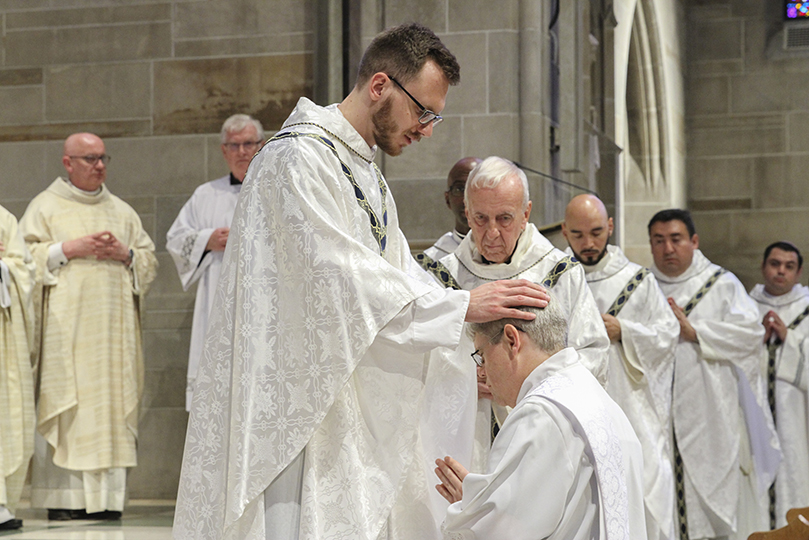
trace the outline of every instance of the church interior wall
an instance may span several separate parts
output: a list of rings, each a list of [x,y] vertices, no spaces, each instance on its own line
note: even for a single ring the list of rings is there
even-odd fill
[[[735,272],[748,288],[760,280],[761,257],[766,246],[777,240],[792,240],[804,253],[808,249],[809,207],[809,153],[804,136],[809,128],[809,106],[802,90],[809,81],[809,55],[806,48],[791,55],[778,55],[783,21],[779,2],[742,1],[687,1],[688,52],[687,73],[688,206],[693,210],[702,249],[711,259]]]

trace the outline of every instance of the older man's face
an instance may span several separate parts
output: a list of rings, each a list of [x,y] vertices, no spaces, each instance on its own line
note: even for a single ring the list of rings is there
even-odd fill
[[[88,133],[74,135],[68,138],[65,144],[65,154],[63,158],[63,164],[68,173],[69,181],[75,186],[86,191],[94,191],[101,187],[106,178],[106,165],[100,157],[105,155],[105,145],[99,137]]]
[[[223,155],[228,165],[230,171],[237,180],[243,181],[250,163],[254,155],[261,147],[262,143],[254,126],[250,125],[240,131],[236,132],[227,132],[226,141],[222,146]]]
[[[468,193],[469,203],[466,211],[468,220],[477,249],[486,260],[493,263],[503,263],[509,261],[516,247],[519,238],[528,223],[531,209],[531,202],[523,209],[523,188],[519,179],[512,177],[502,180],[495,188],[481,188],[471,189]]]

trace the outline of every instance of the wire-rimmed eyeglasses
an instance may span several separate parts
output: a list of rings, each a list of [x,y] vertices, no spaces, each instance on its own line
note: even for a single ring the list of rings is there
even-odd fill
[[[71,159],[80,159],[86,162],[91,166],[95,166],[99,160],[106,166],[111,160],[111,156],[107,154],[95,155],[94,153],[89,155],[81,156],[67,156]]]
[[[421,112],[418,122],[422,125],[428,125],[432,122],[434,126],[444,120],[443,117],[425,107],[416,99],[392,76],[388,75],[388,78],[394,82],[417,106]]]
[[[262,142],[261,139],[257,141],[249,141],[240,143],[236,142],[231,142],[223,143],[223,146],[229,151],[233,153],[239,152],[242,148],[249,153],[255,153],[258,149]]]

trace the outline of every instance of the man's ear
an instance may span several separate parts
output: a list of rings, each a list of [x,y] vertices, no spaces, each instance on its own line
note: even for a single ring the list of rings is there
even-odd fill
[[[510,358],[513,358],[520,350],[522,346],[522,337],[516,327],[510,324],[506,324],[503,333],[503,338],[508,348]]]
[[[379,71],[372,76],[368,83],[368,94],[371,101],[375,103],[381,100],[383,96],[386,84],[390,80],[387,75]]]

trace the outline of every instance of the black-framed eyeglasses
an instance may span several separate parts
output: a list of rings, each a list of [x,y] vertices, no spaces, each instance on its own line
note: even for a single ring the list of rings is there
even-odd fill
[[[479,349],[474,351],[471,355],[472,358],[477,366],[478,367],[483,367],[485,360],[482,355],[480,350]]]
[[[87,163],[91,166],[95,166],[99,160],[105,165],[109,163],[111,159],[111,156],[106,154],[97,155],[91,154],[92,155],[78,156],[67,156],[71,159],[81,159]]]
[[[480,349],[476,349],[471,355],[471,356],[477,367],[484,367],[485,360]],[[490,338],[488,342],[491,343],[499,337],[504,332],[505,326],[499,330],[499,332]],[[512,324],[512,326],[520,332],[525,333],[525,332],[521,327]]]
[[[388,78],[394,82],[417,106],[421,112],[418,122],[423,125],[428,125],[432,122],[434,126],[444,120],[443,117],[425,107],[415,98],[392,76],[388,75]]]
[[[248,152],[251,153],[255,152],[258,148],[262,141],[261,140],[257,141],[249,141],[241,143],[231,142],[222,144],[228,151],[235,153],[239,151],[243,148]]]

